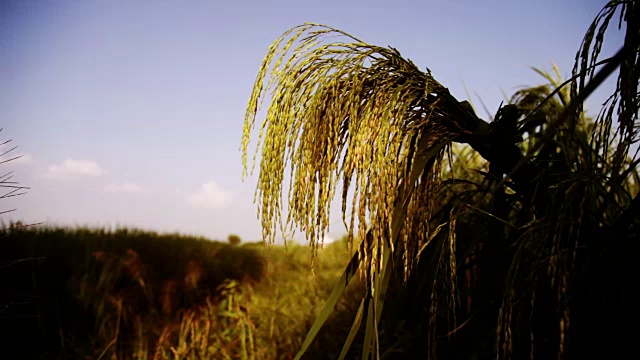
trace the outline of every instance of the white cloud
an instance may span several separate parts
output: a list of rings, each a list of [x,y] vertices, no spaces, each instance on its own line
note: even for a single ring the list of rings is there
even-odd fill
[[[46,174],[46,177],[54,178],[58,178],[71,175],[92,176],[98,176],[104,174],[105,172],[95,161],[81,160],[66,158],[63,163],[50,165]]]
[[[218,209],[226,207],[229,204],[233,193],[222,190],[215,182],[211,181],[202,185],[200,191],[196,193],[187,195],[187,202],[194,206],[211,209]]]
[[[135,183],[127,182],[123,183],[111,183],[105,186],[104,191],[112,193],[141,193],[146,192],[150,190]]]

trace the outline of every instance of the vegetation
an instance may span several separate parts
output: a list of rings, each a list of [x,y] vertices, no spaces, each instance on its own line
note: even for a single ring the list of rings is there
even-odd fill
[[[348,258],[345,240],[320,251],[315,278],[309,271],[311,257],[305,247],[291,245],[287,248],[274,246],[267,252],[259,243],[249,243],[239,246],[176,234],[164,234],[124,228],[116,230],[35,226],[20,227],[10,224],[1,229],[5,235],[0,241],[0,280],[2,284],[0,326],[4,329],[0,342],[5,353],[21,354],[21,358],[164,359],[287,359],[295,353]],[[320,337],[329,340],[333,334],[345,335],[353,312],[348,297],[338,306],[330,327]],[[350,290],[353,300],[362,290],[355,284]],[[339,351],[339,342],[333,341],[333,351]],[[323,348],[330,352],[332,345]]]
[[[0,174],[0,188],[4,193],[0,196],[0,200],[12,197],[24,195],[29,188],[21,185],[17,182],[13,180],[13,171],[6,172],[2,171]],[[0,168],[16,160],[20,159],[23,155],[15,156],[13,152],[19,147],[11,144],[12,140],[11,139],[0,142]],[[9,213],[13,212],[17,209],[0,209],[0,216]],[[2,132],[4,128],[0,128],[0,132]]]
[[[630,150],[638,141],[640,1],[610,1],[595,18],[579,49],[572,78],[566,81],[540,70],[549,83],[517,92],[489,124],[478,117],[468,102],[460,102],[428,72],[424,72],[394,49],[370,45],[342,31],[318,24],[305,24],[289,30],[270,47],[258,74],[247,110],[242,145],[245,170],[247,166],[247,150],[261,98],[268,92],[272,97],[258,137],[262,147],[257,188],[258,208],[266,241],[272,242],[278,229],[297,227],[306,233],[314,255],[327,227],[331,200],[336,192],[342,193],[342,210],[351,243],[355,235],[362,241],[308,334],[297,358],[311,354],[308,348],[358,269],[366,276],[366,288],[341,357],[361,352],[363,359],[374,358],[581,358],[599,353],[610,355],[632,350],[632,335],[623,331],[625,320],[636,310],[629,296],[636,272],[631,257],[633,240],[638,238],[638,156]],[[582,110],[583,101],[619,67],[618,83],[595,120],[587,119]],[[625,27],[624,45],[614,57],[603,60],[599,58],[605,30],[616,13]],[[287,209],[282,207],[283,182],[291,175]],[[346,39],[343,43],[324,40],[336,35]],[[357,346],[352,346],[356,334],[360,336]]]
[[[612,0],[598,14],[579,48],[572,77],[565,81],[556,67],[552,73],[535,69],[547,82],[515,93],[489,123],[478,117],[470,103],[456,100],[428,71],[424,72],[394,49],[367,44],[339,30],[309,23],[288,31],[271,46],[260,70],[248,107],[242,143],[246,170],[247,151],[260,100],[271,88],[271,103],[261,129],[262,153],[257,195],[265,242],[273,243],[277,232],[298,228],[306,233],[312,250],[296,245],[263,247],[261,243],[244,243],[232,234],[226,243],[176,234],[162,234],[132,229],[101,229],[11,225],[0,228],[0,318],[2,351],[25,358],[156,359],[229,359],[442,358],[579,358],[633,354],[634,333],[626,330],[637,311],[631,295],[637,272],[633,256],[640,227],[638,136],[640,17],[638,0]],[[322,247],[330,215],[330,201],[339,190],[343,201],[342,214],[349,231],[344,240]],[[583,101],[618,68],[616,87],[594,120],[584,115]],[[614,57],[600,60],[604,32],[617,13],[625,27],[624,45]],[[10,182],[10,174],[0,177],[0,186],[16,193],[24,189]],[[284,176],[291,176],[287,208],[282,208]],[[324,40],[335,34],[348,41],[331,43]]]
[[[233,234],[230,234],[227,239],[229,243],[229,244],[234,245],[238,245],[242,242],[241,238],[237,235]]]

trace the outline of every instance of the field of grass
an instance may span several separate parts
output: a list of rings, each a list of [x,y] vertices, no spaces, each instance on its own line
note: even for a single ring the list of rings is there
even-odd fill
[[[18,228],[4,225],[0,231],[0,330],[0,345],[4,354],[21,354],[20,358],[71,359],[292,359],[349,258],[345,241],[339,241],[320,249],[314,275],[310,270],[311,256],[309,247],[298,245],[264,247],[261,243],[248,243],[237,245],[177,234],[164,234],[124,228],[115,230],[35,226]],[[321,359],[335,358],[349,329],[363,290],[360,284],[355,284],[345,295],[332,318],[320,334],[308,358]]]

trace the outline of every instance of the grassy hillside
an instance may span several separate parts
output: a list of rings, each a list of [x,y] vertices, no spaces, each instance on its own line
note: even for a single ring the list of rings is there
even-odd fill
[[[0,242],[0,328],[3,334],[0,341],[4,353],[22,354],[21,358],[72,359],[193,359],[210,358],[287,359],[292,358],[348,260],[345,242],[328,245],[320,252],[314,277],[310,271],[310,249],[299,245],[265,247],[260,243],[236,245],[177,234],[162,234],[125,228],[116,230],[54,227],[3,227]],[[330,323],[320,336],[322,351],[315,346],[312,358],[334,358],[347,333],[357,306],[355,300],[362,289],[356,284],[347,294]]]

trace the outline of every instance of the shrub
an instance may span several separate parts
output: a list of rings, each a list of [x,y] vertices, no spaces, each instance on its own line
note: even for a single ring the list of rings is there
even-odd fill
[[[228,237],[228,242],[232,245],[239,245],[242,241],[240,237],[238,235],[234,234],[230,234]]]

